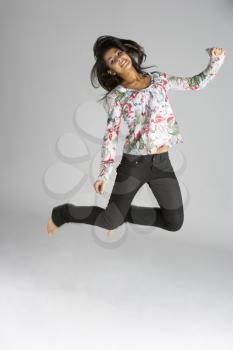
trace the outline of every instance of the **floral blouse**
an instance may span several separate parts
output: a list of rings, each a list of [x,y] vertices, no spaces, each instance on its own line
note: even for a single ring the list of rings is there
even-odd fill
[[[171,147],[178,143],[184,143],[179,130],[179,126],[174,115],[169,101],[168,90],[182,90],[195,91],[203,88],[214,78],[224,61],[226,54],[224,50],[221,55],[216,57],[210,55],[208,65],[202,72],[191,77],[179,77],[170,75],[164,72],[155,71],[146,73],[152,78],[149,87],[139,89],[127,88],[119,85],[112,89],[108,95],[103,106],[108,115],[106,131],[103,138],[101,152],[101,161],[98,179],[108,181],[113,169],[116,153],[120,125],[123,118],[127,125],[129,131],[124,144],[123,153],[138,155],[145,155],[155,153],[160,146],[165,145]]]

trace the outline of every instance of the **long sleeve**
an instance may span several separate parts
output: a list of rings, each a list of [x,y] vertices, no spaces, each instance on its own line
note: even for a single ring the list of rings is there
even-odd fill
[[[224,50],[221,55],[216,57],[212,56],[209,57],[209,62],[206,68],[200,73],[191,77],[179,77],[170,75],[166,73],[163,73],[167,83],[167,89],[180,90],[199,90],[204,88],[216,75],[223,63],[225,59],[226,54]],[[207,47],[206,51],[210,50]]]
[[[101,150],[101,161],[99,173],[98,180],[108,181],[112,172],[116,154],[116,150],[118,141],[119,130],[121,122],[122,116],[122,108],[116,94],[111,93],[107,96],[107,100],[103,107],[107,113],[108,118],[107,119],[107,124],[105,133],[103,138]]]

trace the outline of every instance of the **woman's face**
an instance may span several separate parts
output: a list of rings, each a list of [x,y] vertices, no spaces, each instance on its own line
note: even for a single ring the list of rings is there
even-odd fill
[[[107,50],[104,55],[104,60],[107,66],[113,71],[120,74],[125,72],[125,71],[131,67],[132,63],[131,59],[126,52],[121,50],[117,48],[111,48]]]

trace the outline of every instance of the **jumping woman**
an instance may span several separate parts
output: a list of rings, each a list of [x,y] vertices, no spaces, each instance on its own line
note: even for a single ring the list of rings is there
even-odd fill
[[[93,48],[96,61],[91,73],[97,77],[99,83],[107,92],[103,98],[104,102],[103,106],[107,114],[107,124],[102,143],[100,168],[94,187],[96,193],[102,194],[113,169],[116,153],[119,131],[122,119],[127,123],[128,133],[125,139],[122,158],[116,170],[116,177],[108,203],[106,208],[95,206],[77,206],[71,203],[67,203],[54,207],[47,225],[47,234],[52,234],[63,224],[73,222],[99,226],[107,230],[108,235],[115,229],[126,222],[157,227],[171,231],[178,231],[183,224],[184,218],[183,202],[179,184],[169,157],[169,148],[179,143],[183,142],[179,127],[169,102],[168,91],[173,90],[196,91],[202,89],[215,77],[225,58],[225,51],[221,48],[206,48],[209,58],[209,62],[206,68],[199,74],[189,77],[178,77],[157,70],[152,72],[145,72],[141,65],[146,56],[142,47],[134,41],[110,36],[100,36],[95,43]],[[131,203],[138,190],[146,183],[148,184],[159,204],[159,207],[149,207],[132,205]]]

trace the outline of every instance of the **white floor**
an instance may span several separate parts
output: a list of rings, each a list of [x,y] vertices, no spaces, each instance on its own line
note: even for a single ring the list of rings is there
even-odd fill
[[[0,250],[0,350],[42,350],[87,350],[138,350],[195,350],[229,350],[233,348],[233,257],[232,250],[222,246],[203,244],[193,241],[188,241],[189,233],[187,227],[179,232],[170,232],[159,229],[152,232],[141,231],[134,225],[126,224],[125,237],[121,242],[115,231],[115,243],[103,235],[104,231],[94,232],[89,225],[68,224],[60,228],[56,235],[50,238],[45,233],[46,219],[26,214],[18,217],[14,215],[3,218]],[[190,236],[195,236],[190,229]]]

